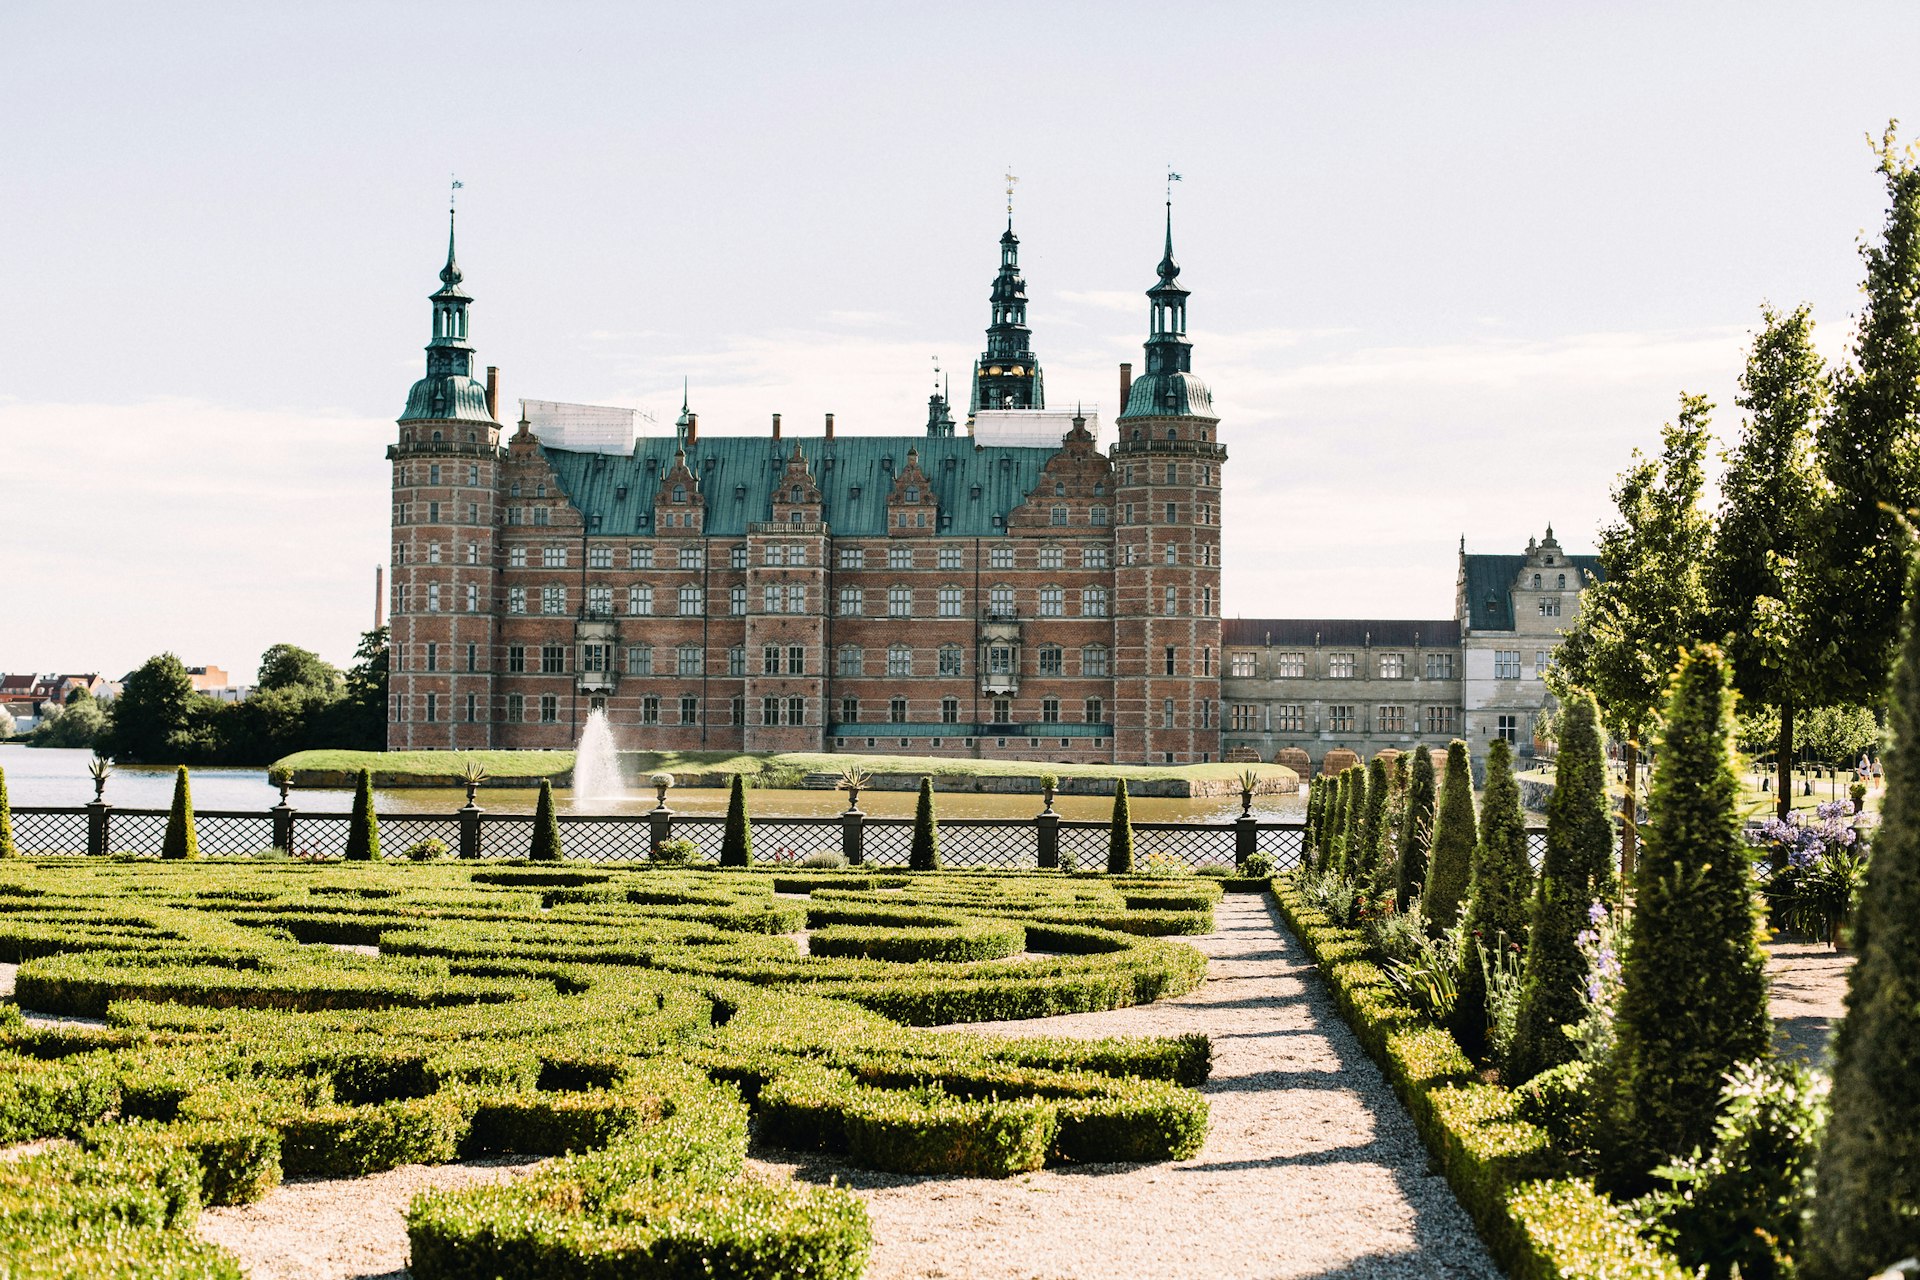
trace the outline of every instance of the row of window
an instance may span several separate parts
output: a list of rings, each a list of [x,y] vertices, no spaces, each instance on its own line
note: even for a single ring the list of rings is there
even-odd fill
[[[1315,716],[1307,705],[1299,704],[1232,704],[1228,710],[1228,728],[1233,731],[1295,733],[1318,732],[1399,734],[1403,733],[1448,734],[1455,733],[1456,708],[1444,705],[1411,708],[1396,703],[1376,706],[1370,729],[1366,721],[1366,708],[1352,704],[1332,704],[1324,707],[1324,718]]]
[[[434,500],[423,503],[397,502],[394,507],[394,524],[401,525],[420,523],[435,525],[441,523],[443,505],[447,510],[447,516],[455,519],[460,508],[458,503]],[[465,521],[469,524],[479,524],[479,505],[468,501],[465,505]],[[536,523],[547,524],[546,520],[542,519]]]
[[[451,465],[444,468],[438,461],[422,465],[416,462],[400,464],[399,484],[417,486],[423,484],[434,486],[459,483],[457,466]],[[478,486],[480,482],[479,467],[477,463],[468,463],[465,468],[465,485]],[[544,484],[540,489],[544,497]]]
[[[697,676],[705,674],[706,650],[699,644],[684,644],[665,650],[657,662],[655,645],[641,643],[625,647],[625,671],[634,676],[666,675]],[[507,645],[506,669],[509,674],[568,674],[566,644],[528,645]],[[759,673],[765,675],[808,675],[805,645],[761,645]],[[928,674],[918,667],[915,650],[901,643],[884,650],[884,673],[891,678]],[[580,670],[588,674],[614,671],[615,645],[590,641],[580,646]],[[1110,654],[1106,646],[1090,645],[1078,650],[1077,676],[1105,679],[1111,673]],[[845,644],[834,651],[834,673],[839,678],[860,678],[868,674],[866,650]],[[1069,675],[1066,649],[1044,644],[1035,650],[1035,671],[1041,676],[1063,677]],[[936,649],[933,675],[951,678],[965,675],[964,648],[949,643]],[[996,674],[1012,674],[1016,660],[1011,646],[990,646],[988,666]],[[727,649],[727,675],[740,678],[748,674],[748,650],[742,645]],[[452,671],[453,665],[442,666],[442,645],[431,641],[423,646],[425,672]],[[478,672],[479,646],[466,644],[465,671]],[[1177,651],[1169,647],[1166,657],[1169,675],[1173,673]],[[457,647],[444,645],[450,665]]]
[[[1043,618],[1103,618],[1111,615],[1113,594],[1107,587],[1082,587],[1071,601],[1067,588],[1049,585],[1038,588],[1033,595],[1033,614]],[[571,612],[569,587],[551,582],[535,589],[516,584],[507,588],[507,613],[565,616]],[[763,585],[760,611],[769,614],[806,614],[812,612],[809,589],[801,583]],[[1163,588],[1159,602],[1163,616],[1181,616],[1183,606],[1191,606],[1194,616],[1213,617],[1216,606],[1214,588],[1206,585],[1187,595],[1171,584]],[[479,611],[478,586],[465,583],[462,595],[449,583],[447,595],[438,582],[425,586],[425,612]],[[926,617],[912,587],[894,586],[886,591],[884,616],[899,618]],[[951,584],[936,589],[934,617],[957,618],[971,616],[965,588]],[[624,603],[627,616],[655,616],[660,595],[652,585],[641,584],[625,588]],[[1013,585],[997,584],[987,590],[986,614],[997,617],[1019,616],[1018,596]],[[869,611],[866,589],[846,586],[838,591],[836,614],[845,617],[882,616]],[[607,617],[615,612],[615,588],[597,583],[585,589],[585,609],[588,616]],[[707,592],[700,585],[682,584],[675,594],[679,616],[701,616],[706,612]],[[744,584],[727,588],[727,614],[747,615],[750,593]],[[395,585],[395,607],[398,612],[404,606],[404,588]]]
[[[1305,678],[1309,673],[1308,653],[1302,651],[1282,651],[1272,655],[1272,675],[1276,678]],[[1336,651],[1326,655],[1326,676],[1340,679],[1355,678],[1361,674],[1361,657],[1354,652]],[[1405,679],[1412,669],[1404,653],[1377,654],[1375,668],[1377,679]],[[1427,679],[1453,679],[1456,671],[1455,655],[1450,652],[1424,654],[1424,674]],[[1242,678],[1257,678],[1260,674],[1258,652],[1240,651],[1229,655],[1229,676]]]
[[[690,695],[668,700],[654,694],[640,698],[639,721],[642,725],[683,724],[701,724],[700,698]],[[431,723],[456,719],[473,724],[484,720],[484,709],[477,694],[468,694],[461,698],[430,693],[424,696],[424,721]],[[505,698],[507,722],[557,723],[560,715],[560,695],[546,693],[532,698],[512,693]],[[808,699],[798,696],[767,696],[758,700],[759,719],[753,723],[765,726],[808,724]],[[908,699],[896,696],[887,701],[885,720],[863,719],[863,708],[858,698],[839,699],[839,723],[910,723]],[[714,701],[722,708],[719,726],[745,726],[749,699],[738,696]],[[1082,724],[1105,724],[1105,700],[1096,697],[1085,699],[1079,708]],[[1061,699],[1045,698],[1040,701],[1040,724],[1066,724]],[[950,696],[939,701],[939,723],[960,724],[961,703]],[[993,699],[991,724],[1014,724],[1012,702],[1008,699]],[[676,712],[677,719],[666,719],[663,712]],[[1166,711],[1171,725],[1171,703]]]
[[[1158,483],[1173,484],[1184,483],[1181,466],[1178,462],[1169,460],[1164,465],[1163,478],[1156,478],[1152,463],[1127,464],[1124,469],[1124,481],[1129,487],[1140,482],[1140,476],[1144,473],[1146,484]],[[1214,481],[1214,467],[1210,464],[1202,463],[1195,466],[1191,482],[1202,486],[1211,485]]]

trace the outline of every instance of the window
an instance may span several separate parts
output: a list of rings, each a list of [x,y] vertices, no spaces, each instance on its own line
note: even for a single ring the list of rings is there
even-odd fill
[[[1045,546],[1039,552],[1038,561],[1040,569],[1049,569],[1056,570],[1064,568],[1064,549],[1057,546]]]
[[[541,650],[541,673],[546,674],[564,674],[566,670],[566,647],[558,644],[545,644]]]
[[[787,670],[789,675],[804,675],[806,670],[806,650],[804,646],[790,645],[787,649]]]
[[[745,697],[735,696],[728,703],[728,715],[727,724],[735,726],[744,726],[746,722],[745,703]]]
[[[997,724],[1007,724],[1012,723],[1012,704],[1010,699],[1002,697],[992,699],[992,710],[993,722]]]
[[[744,677],[746,673],[746,651],[744,646],[732,646],[727,651],[727,676],[732,677]]]
[[[1169,585],[1164,588],[1163,597],[1163,614],[1170,616],[1174,615],[1178,612],[1177,591],[1176,587]]]
[[[1400,653],[1386,653],[1379,656],[1379,673],[1381,679],[1398,679],[1403,677],[1405,673],[1405,655]]]
[[[1167,502],[1165,505],[1165,521],[1170,524],[1177,523],[1177,504],[1173,502]]]
[[[1170,676],[1177,674],[1177,649],[1173,646],[1167,646],[1164,650],[1164,673]]]
[[[1378,707],[1375,727],[1376,732],[1397,734],[1406,732],[1406,707],[1399,705],[1382,705]]]
[[[1276,676],[1284,678],[1303,678],[1306,673],[1306,655],[1302,652],[1283,652],[1278,654],[1275,663]]]
[[[748,599],[747,588],[743,585],[733,585],[728,590],[729,612],[736,616],[745,615],[748,610]]]
[[[1061,676],[1064,670],[1063,651],[1060,647],[1053,645],[1043,645],[1037,650],[1038,674],[1045,676]]]
[[[847,697],[840,700],[840,723],[855,724],[859,722],[859,702],[857,698]]]
[[[1089,724],[1099,724],[1104,722],[1104,707],[1103,700],[1098,697],[1088,697],[1084,703],[1084,721]]]
[[[1561,613],[1561,602],[1558,598],[1544,597],[1538,600],[1538,612],[1540,617],[1559,617]]]
[[[1454,709],[1450,706],[1428,706],[1424,711],[1425,732],[1429,734],[1454,734]]]
[[[430,583],[427,587],[427,612],[440,612],[440,583]]]
[[[1082,567],[1090,569],[1105,569],[1110,567],[1109,549],[1103,545],[1095,545],[1084,548],[1082,554]]]
[[[989,675],[1012,675],[1014,671],[1014,651],[1012,647],[1004,644],[990,645],[987,651],[987,670]]]
[[[1203,617],[1213,616],[1213,593],[1211,587],[1203,586],[1200,591],[1199,615]]]
[[[467,723],[475,723],[478,719],[478,702],[477,695],[469,693],[465,696],[464,718]]]
[[[762,675],[781,675],[783,651],[782,647],[776,644],[762,645]]]
[[[941,646],[938,652],[938,675],[945,677],[957,677],[963,675],[963,661],[961,647],[950,644]]]
[[[1425,656],[1425,678],[1449,680],[1453,678],[1454,670],[1453,657],[1452,653],[1430,653]]]
[[[864,598],[862,589],[857,587],[840,587],[838,594],[838,613],[842,616],[860,616],[864,610]]]
[[[611,663],[611,646],[599,643],[586,643],[581,646],[581,671],[589,673],[601,673],[609,670]]]
[[[1356,663],[1354,654],[1350,652],[1339,652],[1329,655],[1329,666],[1328,673],[1331,678],[1354,678]]]
[[[1566,580],[1566,576],[1563,572],[1562,574],[1557,575],[1557,588],[1564,590],[1567,584]]]
[[[440,503],[437,501],[428,502],[429,516],[429,523],[439,524],[440,516]]]
[[[507,656],[507,669],[509,673],[523,673],[526,669],[526,651],[524,645],[508,645]]]
[[[469,643],[466,647],[466,663],[465,668],[467,672],[472,673],[479,671],[478,660],[478,644]]]
[[[678,552],[678,567],[682,570],[698,570],[704,568],[704,548],[698,545],[681,547]]]
[[[1521,673],[1521,655],[1519,651],[1500,650],[1495,652],[1494,663],[1494,675],[1496,679],[1504,679],[1519,680]]]
[[[542,587],[542,613],[552,615],[564,614],[567,610],[565,586],[558,584],[548,584]]]
[[[961,548],[956,546],[943,546],[938,549],[937,558],[938,567],[942,570],[950,571],[962,569],[963,565],[963,552]]]
[[[1042,617],[1059,617],[1064,615],[1064,590],[1059,586],[1047,585],[1039,590],[1037,614]]]
[[[1249,678],[1257,675],[1257,654],[1237,652],[1229,656],[1229,675],[1238,678]]]
[[[1062,504],[1056,504],[1050,507],[1050,522],[1051,526],[1064,527],[1069,523],[1069,508]]]
[[[506,713],[508,721],[517,723],[525,720],[525,700],[522,694],[509,694],[506,700]]]
[[[1163,550],[1163,558],[1166,566],[1178,566],[1178,549],[1176,544],[1168,543]]]
[[[557,723],[559,718],[558,713],[558,696],[553,694],[543,694],[540,698],[540,720],[545,723]]]
[[[428,563],[436,565],[441,563],[441,551],[440,544],[436,542],[429,545],[428,552]]]
[[[425,671],[432,672],[437,671],[437,656],[438,644],[430,642],[425,645],[426,654]]]
[[[652,614],[654,609],[654,592],[651,586],[642,584],[629,587],[627,593],[627,614],[634,616],[647,616]]]
[[[950,585],[939,587],[937,595],[939,617],[963,617],[964,605],[964,589],[959,586]]]
[[[1274,730],[1282,732],[1291,732],[1296,733],[1305,731],[1306,725],[1305,707],[1299,704],[1280,704],[1273,707]]]
[[[775,726],[781,723],[782,702],[780,698],[776,696],[762,697],[761,724],[769,726]]]
[[[611,546],[594,546],[588,550],[588,567],[595,569],[611,569],[613,565],[613,555]]]
[[[912,591],[910,587],[899,585],[888,588],[888,617],[911,617],[913,609]]]
[[[1103,645],[1088,645],[1081,650],[1081,675],[1088,677],[1106,677],[1109,673],[1109,652]]]
[[[1056,697],[1042,698],[1041,709],[1041,722],[1048,724],[1060,724],[1060,700]]]
[[[907,722],[908,704],[905,698],[896,697],[889,700],[889,722],[898,724]]]
[[[1497,716],[1497,727],[1496,731],[1499,737],[1510,744],[1518,745],[1520,734],[1520,716],[1516,714],[1502,714]]]
[[[628,646],[626,657],[627,671],[629,675],[642,676],[649,676],[653,674],[653,647],[648,644]]]
[[[1014,589],[1011,585],[997,584],[989,588],[989,607],[988,611],[990,616],[1013,617],[1016,611]]]
[[[791,725],[802,725],[806,723],[804,698],[799,696],[790,696],[786,701],[787,723]]]
[[[566,546],[550,546],[542,549],[541,562],[542,567],[549,568],[563,568],[567,566],[568,560],[568,554]]]
[[[785,584],[769,584],[763,587],[763,612],[770,614],[780,614],[788,611],[788,591]]]
[[[852,645],[843,645],[837,650],[836,665],[837,675],[841,677],[860,677],[863,673],[863,651],[860,647]]]
[[[840,547],[838,551],[838,568],[842,570],[860,570],[865,568],[865,553],[863,548],[855,547]]]
[[[997,545],[991,548],[989,555],[989,567],[995,569],[1012,569],[1014,565],[1014,554],[1012,546],[1002,545]]]
[[[696,585],[684,585],[679,588],[678,595],[679,613],[683,616],[698,616],[704,612],[704,590]]]
[[[698,723],[698,702],[695,696],[682,696],[679,700],[679,717],[680,723],[690,725]]]
[[[479,612],[479,594],[478,585],[470,583],[465,586],[464,592],[465,596],[465,608],[468,613]]]
[[[704,649],[696,644],[687,644],[676,647],[676,674],[682,676],[696,676],[702,674],[704,669]]]
[[[1162,727],[1168,729],[1173,728],[1175,724],[1174,703],[1172,698],[1163,699],[1162,710]]]
[[[509,567],[519,568],[528,566],[528,549],[522,545],[510,548],[508,555],[509,561]]]
[[[629,549],[628,560],[628,568],[633,569],[645,569],[650,570],[654,568],[654,554],[652,546],[637,546]]]
[[[1545,672],[1553,660],[1553,651],[1545,649],[1536,650],[1534,668],[1537,675]]]
[[[957,699],[952,697],[943,697],[940,704],[941,722],[945,724],[953,724],[958,723],[959,715],[959,703]]]
[[[904,677],[913,675],[912,652],[909,646],[896,644],[890,647],[887,652],[887,676],[892,677]]]
[[[913,550],[910,546],[900,545],[892,545],[888,547],[887,568],[894,570],[911,570],[914,566]]]
[[[735,570],[745,570],[748,566],[748,548],[745,543],[733,545],[729,550],[729,567]],[[733,723],[744,723],[740,719]]]
[[[660,699],[658,695],[649,694],[642,697],[640,718],[642,724],[651,726],[660,724]]]
[[[1085,617],[1103,617],[1109,614],[1109,593],[1105,587],[1090,587],[1083,589],[1081,597],[1081,614]]]
[[[611,586],[602,584],[588,586],[586,596],[588,614],[598,616],[607,616],[613,613],[613,590]]]
[[[1229,726],[1232,731],[1247,732],[1258,729],[1256,706],[1248,704],[1233,704],[1229,709]]]
[[[1340,733],[1349,733],[1355,730],[1354,708],[1349,705],[1329,705],[1326,725],[1331,732]]]

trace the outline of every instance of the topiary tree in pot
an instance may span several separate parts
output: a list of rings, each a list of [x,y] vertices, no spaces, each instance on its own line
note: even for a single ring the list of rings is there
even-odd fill
[[[358,775],[350,818],[345,857],[349,860],[368,861],[379,860],[381,856],[377,813],[374,808],[372,775],[370,769],[363,768]]]
[[[174,790],[162,846],[162,857],[169,859],[195,859],[199,857],[196,828],[190,791],[188,766],[182,765],[177,768]]]
[[[916,805],[909,860],[909,869],[917,871],[937,871],[939,867],[938,837],[934,806],[931,776],[922,775]]]
[[[742,774],[734,773],[730,784],[728,805],[724,825],[720,861],[721,867],[749,867],[752,862],[752,836],[744,793],[744,780]],[[849,784],[851,790],[855,784]]]
[[[1108,868],[1110,874],[1130,874],[1134,868],[1133,832],[1131,824],[1128,791],[1124,778],[1117,780],[1110,829]]]
[[[564,858],[563,845],[550,780],[543,778],[540,785],[533,826],[529,858],[535,861],[560,861]]]
[[[1454,926],[1470,886],[1473,850],[1477,841],[1472,789],[1472,775],[1466,744],[1457,738],[1449,744],[1445,774],[1437,810],[1422,907],[1431,928],[1439,932]]]

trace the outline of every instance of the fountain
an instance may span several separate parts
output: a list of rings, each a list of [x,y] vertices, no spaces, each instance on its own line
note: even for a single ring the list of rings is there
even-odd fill
[[[607,807],[625,797],[626,789],[620,775],[616,745],[604,708],[596,706],[590,713],[578,744],[572,782],[573,801],[576,807]]]

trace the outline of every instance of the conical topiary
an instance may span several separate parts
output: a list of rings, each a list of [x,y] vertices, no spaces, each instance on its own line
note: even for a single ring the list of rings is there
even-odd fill
[[[1125,779],[1119,779],[1116,783],[1115,796],[1111,819],[1108,870],[1112,874],[1130,874],[1134,868],[1133,831],[1131,826],[1129,797]]]
[[[1345,770],[1348,778],[1347,808],[1344,818],[1345,834],[1341,871],[1349,880],[1355,877],[1355,868],[1364,861],[1365,815],[1368,803],[1368,774],[1365,765],[1356,764]]]
[[[17,856],[17,851],[12,834],[10,808],[6,786],[4,770],[0,770],[0,858],[11,858]]]
[[[1309,873],[1313,870],[1319,839],[1319,832],[1324,806],[1323,778],[1314,777],[1309,780],[1308,793],[1302,839],[1302,870]]]
[[[1359,857],[1351,860],[1351,874],[1356,884],[1365,887],[1372,882],[1381,861],[1386,834],[1386,816],[1391,784],[1386,761],[1377,754],[1368,764],[1365,775],[1367,784],[1362,818]]]
[[[561,861],[564,855],[562,839],[550,780],[543,778],[540,784],[533,825],[529,857],[535,861]]]
[[[349,860],[379,860],[381,856],[378,820],[373,801],[371,770],[363,768],[358,777],[351,813],[345,857]]]
[[[937,830],[931,777],[923,775],[917,798],[909,860],[909,869],[919,871],[936,871],[940,867]]]
[[[725,819],[719,864],[724,867],[748,867],[752,864],[751,833],[750,823],[745,800],[743,775],[736,773],[731,780],[728,805]]]
[[[1683,652],[1667,704],[1648,809],[1649,820],[1636,869],[1612,1051],[1602,1069],[1597,1095],[1605,1110],[1603,1172],[1612,1188],[1629,1193],[1648,1190],[1651,1170],[1662,1161],[1710,1145],[1727,1073],[1767,1053],[1771,1040],[1764,952],[1757,941],[1754,886],[1738,813],[1739,783],[1733,760],[1733,696],[1728,666],[1716,645],[1702,645]]]
[[[1501,1069],[1504,1081],[1516,1085],[1576,1057],[1577,1046],[1561,1029],[1583,1019],[1587,964],[1575,941],[1590,925],[1590,904],[1612,898],[1613,830],[1606,791],[1606,768],[1597,703],[1584,691],[1563,700],[1559,726],[1554,789],[1548,801],[1547,847],[1541,877],[1531,903],[1524,976],[1514,1035]]]
[[[1490,745],[1466,914],[1469,948],[1463,962],[1451,1027],[1462,1048],[1478,1062],[1486,1057],[1491,1020],[1486,965],[1502,964],[1508,948],[1524,948],[1530,907],[1531,871],[1527,854],[1527,836],[1518,785],[1513,774],[1511,745],[1498,737]]]
[[[1477,840],[1472,789],[1472,775],[1465,742],[1455,739],[1449,746],[1444,780],[1437,810],[1422,907],[1432,929],[1440,932],[1453,926],[1458,918],[1470,886],[1473,850]]]
[[[1818,1280],[1847,1280],[1872,1274],[1920,1251],[1920,749],[1908,749],[1920,741],[1920,558],[1910,572],[1902,647],[1891,686],[1889,713],[1892,744],[1886,755],[1882,823],[1873,842],[1869,875],[1856,914],[1851,937],[1857,958],[1849,977],[1845,1015],[1835,1035],[1829,1121],[1817,1169],[1815,1200],[1807,1232],[1802,1273]]]
[[[169,859],[194,859],[199,857],[196,827],[191,799],[188,769],[184,764],[177,768],[174,790],[163,842],[162,857]]]
[[[1396,910],[1406,912],[1423,891],[1431,847],[1436,804],[1435,772],[1429,747],[1422,743],[1414,754],[1395,876]]]

